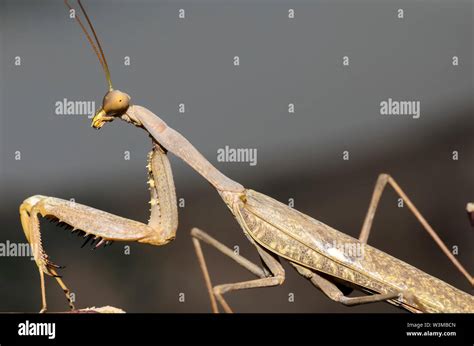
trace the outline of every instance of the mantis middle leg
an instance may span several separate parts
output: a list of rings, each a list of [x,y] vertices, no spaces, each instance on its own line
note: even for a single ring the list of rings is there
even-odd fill
[[[224,245],[201,230],[194,228],[191,231],[196,252],[206,283],[210,296],[213,312],[218,313],[216,298],[226,313],[233,313],[223,296],[224,293],[237,290],[281,285],[285,278],[285,271],[277,259],[263,248],[255,244],[263,263],[267,266],[269,272],[267,272],[255,264],[251,262],[242,256],[235,253],[229,248]],[[258,279],[241,282],[218,285],[213,287],[211,283],[207,267],[199,241],[204,241],[235,261],[258,277]]]

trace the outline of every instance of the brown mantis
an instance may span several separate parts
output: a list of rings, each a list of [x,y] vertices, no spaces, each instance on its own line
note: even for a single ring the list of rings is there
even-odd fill
[[[355,239],[285,205],[267,196],[247,188],[225,176],[200,154],[197,149],[178,132],[167,126],[165,122],[146,108],[131,104],[131,97],[123,92],[113,89],[107,62],[93,26],[82,4],[78,1],[79,6],[92,32],[93,40],[79,16],[75,16],[104,69],[109,88],[103,100],[103,104],[92,120],[92,127],[99,129],[106,123],[118,118],[145,130],[151,137],[153,147],[148,157],[149,186],[151,194],[150,221],[145,224],[66,200],[38,195],[27,198],[20,207],[20,217],[24,232],[34,251],[34,257],[40,273],[43,312],[47,310],[44,274],[54,277],[65,293],[73,309],[69,290],[57,272],[58,266],[51,262],[42,247],[39,216],[59,221],[71,227],[73,232],[79,232],[96,247],[115,241],[139,242],[159,246],[167,244],[175,238],[178,222],[175,187],[167,153],[171,152],[183,160],[207,180],[217,191],[241,227],[248,239],[256,248],[263,262],[263,268],[242,257],[204,232],[196,228],[190,232],[209,293],[213,312],[218,312],[218,303],[227,312],[233,312],[222,295],[231,291],[280,285],[285,280],[285,272],[278,258],[286,259],[301,274],[330,298],[346,305],[353,305],[384,301],[412,312],[474,312],[474,297],[418,269],[367,244],[378,203],[387,184],[394,189],[426,230],[461,273],[474,285],[473,278],[453,255],[393,178],[386,174],[379,175],[359,238]],[[257,279],[242,282],[213,286],[209,274],[201,247],[201,241],[207,243],[232,259],[255,275]],[[340,288],[341,285],[367,293],[366,297],[347,297]],[[362,254],[347,253],[334,244],[351,244],[363,249]],[[474,204],[470,203],[466,208],[472,220],[474,213]]]

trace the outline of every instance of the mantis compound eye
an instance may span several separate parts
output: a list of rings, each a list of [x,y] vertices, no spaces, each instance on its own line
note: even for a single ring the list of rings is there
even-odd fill
[[[111,90],[104,96],[102,108],[97,112],[92,121],[91,126],[99,130],[106,122],[112,121],[115,117],[119,117],[123,115],[127,110],[130,104],[130,96],[127,94],[118,90]]]
[[[102,108],[108,116],[120,116],[126,112],[129,106],[130,96],[127,94],[118,90],[110,90],[105,96],[103,100],[103,104]]]

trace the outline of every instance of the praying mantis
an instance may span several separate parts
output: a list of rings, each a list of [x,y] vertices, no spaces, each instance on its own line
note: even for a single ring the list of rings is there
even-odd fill
[[[193,244],[209,295],[213,312],[219,312],[218,303],[225,312],[233,312],[223,295],[238,290],[281,285],[285,279],[285,271],[279,259],[286,260],[304,277],[331,299],[349,306],[383,301],[412,312],[474,312],[474,297],[414,267],[367,244],[376,210],[385,187],[391,186],[428,233],[459,271],[474,285],[474,279],[451,252],[394,179],[388,174],[379,175],[358,240],[267,196],[247,188],[227,177],[215,167],[181,134],[168,126],[163,120],[146,108],[132,103],[129,95],[113,88],[106,58],[91,21],[80,0],[78,4],[91,31],[92,37],[77,13],[75,18],[93,49],[105,73],[108,89],[100,109],[93,117],[91,127],[101,129],[106,123],[121,119],[143,130],[152,138],[152,148],[148,156],[148,183],[150,191],[150,218],[147,224],[125,218],[74,202],[53,197],[37,195],[26,198],[19,208],[21,224],[26,237],[31,246],[40,277],[42,305],[41,313],[47,311],[45,275],[53,277],[63,290],[71,308],[74,309],[70,291],[58,273],[59,266],[53,263],[43,249],[40,228],[40,216],[56,221],[82,236],[96,248],[114,241],[135,242],[159,246],[166,245],[175,238],[178,226],[178,217],[175,187],[171,168],[167,155],[169,151],[184,161],[214,187],[261,258],[264,267],[258,266],[198,228],[190,230]],[[208,244],[232,259],[257,277],[253,280],[213,286],[200,242]],[[363,249],[362,254],[350,253],[335,244],[350,245]],[[346,289],[356,289],[368,295],[358,297],[347,297]],[[467,211],[474,224],[474,203],[468,203]],[[73,9],[66,0],[67,8]]]

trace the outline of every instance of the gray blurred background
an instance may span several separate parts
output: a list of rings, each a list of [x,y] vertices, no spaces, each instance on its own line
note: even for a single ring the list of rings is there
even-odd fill
[[[378,173],[385,172],[392,174],[449,246],[459,246],[459,259],[471,273],[474,269],[474,236],[465,213],[465,203],[474,201],[473,1],[372,1],[83,1],[104,46],[115,87],[130,94],[134,103],[149,108],[190,140],[218,169],[241,183],[286,203],[293,197],[297,209],[357,238]],[[0,242],[25,242],[18,215],[18,206],[29,195],[40,194],[69,199],[143,222],[148,219],[148,195],[145,165],[150,142],[145,133],[117,120],[96,132],[86,116],[55,116],[55,102],[65,99],[95,101],[98,107],[107,88],[102,70],[78,25],[70,19],[62,1],[0,1],[0,6],[1,222]],[[179,208],[180,224],[175,242],[160,248],[136,244],[115,243],[112,247],[95,251],[80,247],[82,240],[44,221],[42,229],[46,250],[54,262],[67,266],[63,278],[76,295],[77,307],[113,305],[131,312],[209,312],[210,306],[188,231],[196,225],[231,247],[239,245],[241,254],[260,264],[257,255],[215,191],[199,175],[170,154],[178,196],[185,199],[185,208]],[[471,293],[467,280],[456,270],[406,208],[397,208],[397,195],[389,188],[384,195],[368,243]],[[380,303],[350,308],[332,302],[285,263],[287,278],[283,286],[227,294],[229,304],[239,312],[398,312],[396,308]],[[38,311],[40,307],[39,275],[34,262],[28,258],[0,257],[0,311]],[[213,249],[204,247],[214,284],[249,280],[253,276]],[[379,103],[388,99],[421,101],[421,118],[380,116]],[[217,162],[217,150],[227,145],[234,148],[258,148],[258,164]],[[66,311],[66,299],[53,279],[46,280],[50,311]],[[295,103],[295,114],[288,114],[288,103]],[[342,56],[350,57],[350,66],[342,66]],[[342,161],[342,151],[350,151],[350,160]],[[186,10],[186,19],[177,18],[181,7]],[[397,19],[398,8],[404,9],[405,19]],[[233,56],[240,56],[240,67],[233,66]],[[459,66],[452,66],[452,56],[459,56]],[[179,103],[185,103],[186,113],[178,113]],[[131,245],[131,255],[124,255],[124,245]],[[289,8],[295,9],[295,19],[288,19]],[[452,161],[452,151],[459,151],[459,160]],[[15,56],[21,56],[21,66],[14,66]],[[131,58],[131,66],[124,66],[124,56]],[[124,151],[130,151],[130,160],[124,160]],[[179,293],[185,293],[185,302],[179,302]],[[294,293],[294,302],[287,301],[290,293]],[[14,160],[18,150],[22,160]]]

